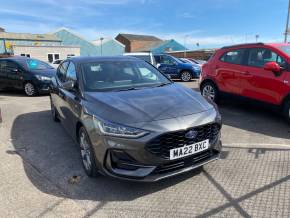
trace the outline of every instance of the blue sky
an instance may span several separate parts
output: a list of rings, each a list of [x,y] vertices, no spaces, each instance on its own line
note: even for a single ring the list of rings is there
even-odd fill
[[[217,47],[228,44],[250,42],[255,41],[255,35],[259,33],[259,41],[270,42],[270,41],[279,42],[283,40],[283,33],[285,26],[288,4],[288,0],[175,0],[24,0],[0,0],[0,26],[4,27],[8,32],[20,32],[43,33],[50,32],[61,27],[65,27],[69,28],[91,40],[101,37],[114,37],[120,32],[125,33],[148,34],[154,35],[164,39],[175,38],[181,43],[192,49],[197,49],[196,43],[200,43],[200,48]]]

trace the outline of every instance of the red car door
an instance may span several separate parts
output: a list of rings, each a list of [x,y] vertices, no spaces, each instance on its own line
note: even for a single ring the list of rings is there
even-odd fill
[[[245,51],[245,49],[236,49],[238,50],[234,50],[228,51],[222,55],[219,61],[217,62],[215,71],[216,73],[216,79],[220,90],[226,92],[234,94],[240,95],[241,91],[240,82],[240,76],[244,74],[244,68],[243,63]]]
[[[250,98],[274,104],[279,104],[287,91],[288,84],[286,84],[285,80],[287,72],[275,73],[264,69],[264,65],[268,62],[277,62],[281,66],[286,64],[285,59],[270,49],[261,47],[249,49],[248,57],[247,66],[245,66],[245,72],[240,79],[242,89],[241,90],[242,95]]]

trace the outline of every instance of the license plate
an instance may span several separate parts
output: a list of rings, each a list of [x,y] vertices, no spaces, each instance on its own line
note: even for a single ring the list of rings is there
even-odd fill
[[[172,160],[188,156],[195,154],[208,149],[209,147],[209,139],[205,140],[204,141],[189,145],[187,145],[183,147],[172,149],[170,151],[170,160]]]

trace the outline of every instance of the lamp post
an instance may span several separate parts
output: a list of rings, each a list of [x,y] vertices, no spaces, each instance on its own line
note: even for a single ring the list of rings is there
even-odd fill
[[[288,31],[289,18],[290,8],[290,0],[289,0],[288,5],[287,19],[286,22],[285,35],[284,42],[287,43]]]
[[[102,36],[100,39],[101,45],[100,43],[101,47],[101,57],[102,55],[102,50],[103,42],[104,38]]]
[[[255,35],[256,41],[257,43],[260,36],[257,34]]]
[[[189,35],[185,35],[184,38],[184,58],[186,58],[186,51],[187,53],[186,48],[186,39],[188,36]]]

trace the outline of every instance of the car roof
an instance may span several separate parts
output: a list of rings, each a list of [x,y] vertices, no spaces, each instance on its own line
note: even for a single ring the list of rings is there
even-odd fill
[[[139,61],[141,60],[137,58],[132,56],[80,56],[76,57],[72,57],[66,60],[73,61],[75,63],[85,63],[97,61],[131,61]]]
[[[124,56],[137,55],[135,56],[142,55],[150,55],[153,53],[149,52],[136,52],[134,53],[124,53]]]
[[[21,61],[29,59],[32,59],[27,57],[21,56],[12,56],[10,57],[0,58],[0,60],[12,60]]]
[[[239,44],[227,46],[222,47],[221,49],[226,49],[237,48],[241,48],[246,47],[244,48],[255,46],[265,46],[263,45],[267,46],[278,47],[285,46],[289,46],[289,43],[263,43],[259,42],[261,43],[251,43]]]

